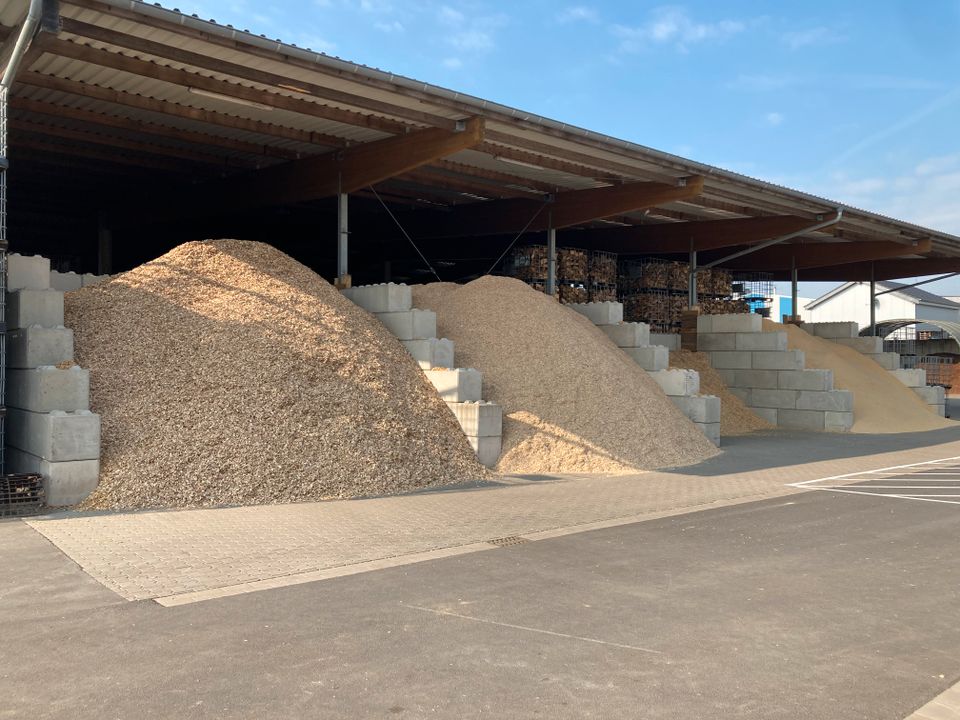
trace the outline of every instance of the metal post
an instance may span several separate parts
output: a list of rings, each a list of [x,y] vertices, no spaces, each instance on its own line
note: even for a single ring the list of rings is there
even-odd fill
[[[794,255],[791,259],[791,296],[792,300],[791,309],[791,320],[796,322],[799,318],[798,307],[798,271],[796,265],[796,259]],[[782,322],[782,317],[777,320]]]
[[[874,273],[874,263],[871,261],[870,274],[870,288],[869,297],[870,307],[870,324],[872,331],[872,333],[875,337],[878,333],[876,325],[876,310],[875,306],[876,300],[876,287]]]
[[[688,308],[691,309],[698,305],[697,280],[697,250],[691,250],[689,255],[688,276]]]
[[[338,233],[337,256],[337,275],[338,279],[343,280],[348,274],[348,238],[349,234],[348,211],[348,194],[341,192],[338,196]]]
[[[548,262],[547,266],[546,293],[551,296],[555,295],[557,290],[556,283],[556,262],[557,258],[556,247],[556,229],[552,227],[552,214],[550,215],[547,234]]]

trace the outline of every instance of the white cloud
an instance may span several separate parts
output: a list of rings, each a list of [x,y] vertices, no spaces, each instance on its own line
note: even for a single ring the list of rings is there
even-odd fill
[[[741,74],[725,85],[729,89],[752,92],[771,92],[790,88],[823,86],[827,82],[857,90],[880,91],[943,91],[946,86],[940,82],[926,79],[903,76],[848,73],[832,74],[829,78],[815,74],[805,75],[783,74]]]
[[[784,44],[790,49],[795,51],[805,47],[826,45],[844,42],[847,38],[845,36],[833,29],[825,26],[821,26],[803,30],[790,32],[785,33],[781,38]]]
[[[403,33],[405,30],[404,26],[398,21],[394,20],[389,22],[375,22],[374,27],[379,30],[386,33]]]
[[[599,15],[596,9],[585,6],[572,6],[566,8],[557,15],[557,21],[561,23],[587,22],[592,23],[599,22]]]
[[[393,9],[392,3],[388,0],[361,0],[359,5],[361,10],[366,13],[381,15],[390,13]]]
[[[447,57],[442,62],[443,66],[449,69],[460,69],[463,65],[462,59],[455,57]]]
[[[446,6],[441,6],[438,18],[439,22],[449,28],[443,39],[444,43],[453,48],[458,52],[468,54],[481,54],[491,50],[496,46],[495,37],[496,31],[508,21],[504,14],[468,16],[462,12]]]
[[[765,122],[769,125],[773,127],[778,126],[782,124],[785,119],[782,113],[776,112],[768,112],[764,117]]]
[[[448,43],[459,50],[466,51],[483,51],[491,49],[494,44],[492,37],[489,33],[481,30],[474,29],[456,33],[447,38]]]
[[[443,24],[451,26],[458,26],[463,24],[466,18],[463,13],[448,6],[441,6],[439,14],[439,21]]]
[[[654,9],[650,20],[642,25],[632,27],[621,25],[614,25],[611,29],[614,35],[620,38],[620,51],[630,53],[635,53],[659,45],[671,45],[683,52],[688,51],[690,46],[707,41],[722,41],[743,31],[746,26],[743,22],[732,20],[722,20],[715,22],[699,22],[694,20],[684,8],[671,6]]]

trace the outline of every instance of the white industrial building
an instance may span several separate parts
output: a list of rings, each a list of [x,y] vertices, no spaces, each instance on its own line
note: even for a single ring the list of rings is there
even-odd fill
[[[875,311],[877,321],[901,319],[960,322],[960,303],[937,295],[916,287],[906,287],[899,283],[886,281],[876,283]],[[868,282],[848,282],[805,305],[803,316],[807,322],[829,322],[856,321],[861,329],[870,325],[870,286]],[[939,328],[932,325],[919,324],[904,329],[908,337],[914,337],[916,332],[939,332]]]

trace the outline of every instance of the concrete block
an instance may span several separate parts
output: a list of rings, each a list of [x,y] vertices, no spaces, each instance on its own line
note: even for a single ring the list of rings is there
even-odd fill
[[[945,404],[932,404],[927,406],[936,414],[945,419],[946,415],[946,409]]]
[[[778,425],[778,410],[774,408],[759,408],[751,407],[750,410],[759,417],[776,426]]]
[[[69,369],[59,369],[49,366],[32,369],[9,369],[7,375],[6,401],[8,406],[36,412],[49,412],[54,410],[73,411],[89,409],[89,372],[75,366]]]
[[[734,335],[735,339],[735,350],[748,351],[775,351],[782,352],[788,349],[786,332],[781,332],[744,333],[737,333]]]
[[[81,281],[82,287],[89,287],[110,279],[111,275],[100,275],[89,273],[81,274]]]
[[[699,373],[693,370],[672,368],[648,373],[660,386],[664,393],[669,396],[686,396],[698,394],[700,385]]]
[[[465,435],[472,437],[485,437],[500,436],[502,432],[502,408],[498,404],[490,402],[464,402],[458,403],[448,402],[447,405],[456,417]]]
[[[728,368],[720,368],[715,370],[725,385],[729,387],[734,386],[737,370]]]
[[[649,346],[645,347],[622,348],[632,359],[644,369],[650,372],[664,370],[669,367],[669,352],[666,347],[660,346]]]
[[[784,352],[775,352],[759,351],[751,353],[752,357],[752,368],[757,369],[784,370],[799,370],[804,369],[805,359],[804,351],[794,350],[789,350]]]
[[[73,271],[64,273],[51,269],[49,287],[64,292],[69,292],[77,290],[82,287],[82,277]]]
[[[893,376],[908,387],[915,388],[920,388],[926,386],[926,373],[924,369],[898,369],[889,371]]]
[[[855,349],[858,352],[865,354],[878,354],[883,352],[883,338],[872,336],[866,337],[844,338],[835,338],[830,341]]]
[[[778,388],[783,389],[820,392],[833,390],[833,371],[821,369],[804,369],[802,370],[788,370],[776,371],[778,380]]]
[[[711,364],[714,368],[743,369],[748,369],[752,368],[752,360],[750,352],[743,352],[735,351],[733,352],[710,352],[709,355]]]
[[[736,343],[737,334],[732,333],[698,333],[697,338],[697,349],[701,352],[728,352],[737,350]]]
[[[854,423],[854,416],[853,412],[828,412],[824,412],[824,430],[830,432],[850,432]]]
[[[407,310],[408,311],[373,313],[399,340],[427,339],[436,337],[436,315],[433,311],[417,309]]]
[[[412,292],[411,287],[405,284],[383,283],[382,284],[359,286],[345,289],[341,292],[357,305],[373,313],[407,311],[412,309]]]
[[[818,431],[823,431],[825,428],[825,412],[813,410],[779,409],[777,415],[778,427],[792,429]]]
[[[750,405],[750,400],[751,388],[730,387],[728,388],[729,392],[739,398],[745,405]]]
[[[6,455],[6,467],[8,472],[17,473],[39,473],[43,478],[43,483],[47,506],[62,506],[73,505],[82,501],[96,488],[99,477],[99,459],[56,462],[51,462],[27,452],[8,447]]]
[[[13,368],[32,368],[59,364],[73,359],[74,342],[72,330],[63,327],[55,328],[45,328],[37,326],[9,331],[7,335],[7,366]]]
[[[401,343],[424,370],[435,368],[454,368],[454,342],[448,339],[426,338],[413,340],[401,340]]]
[[[885,369],[890,370],[896,370],[900,368],[900,356],[898,353],[890,352],[881,352],[883,353],[871,354],[865,354],[865,357],[873,360],[879,364]]]
[[[88,411],[39,413],[9,407],[6,429],[7,445],[52,462],[80,460],[94,460],[100,457],[101,422],[99,416]]]
[[[802,410],[816,410],[834,412],[853,412],[853,395],[851,391],[845,390],[831,390],[826,392],[806,391],[799,391],[796,408]]]
[[[500,436],[487,436],[479,437],[467,436],[467,439],[477,456],[478,460],[487,468],[491,468],[495,467],[501,453],[502,445],[502,440]]]
[[[797,399],[798,391],[789,390],[769,389],[755,388],[751,390],[749,403],[751,407],[761,407],[783,409],[793,409],[797,407]]]
[[[706,423],[696,422],[694,423],[709,440],[715,445],[719,447],[721,443],[720,430],[720,423]]]
[[[802,328],[809,333],[815,336],[827,339],[850,338],[854,338],[858,336],[859,328],[856,322],[822,322],[820,323],[803,323]]]
[[[650,333],[648,344],[655,345],[660,345],[666,347],[671,351],[677,351],[681,349],[681,339],[679,334],[675,333]]]
[[[741,314],[722,314],[698,317],[698,332],[727,333],[762,333],[762,318],[759,314],[751,313]],[[709,329],[701,329],[700,319],[707,317],[711,319],[703,325],[709,325]]]
[[[50,289],[50,260],[39,255],[27,256],[16,253],[9,253],[7,257],[7,289],[11,291],[23,289],[38,290]]]
[[[442,399],[448,402],[480,402],[482,394],[482,377],[480,372],[474,369],[455,368],[457,369],[434,369],[425,371],[425,375],[434,386]]]
[[[720,423],[721,402],[718,397],[710,395],[694,395],[692,396],[671,396],[671,401],[691,420],[697,423]]]
[[[713,333],[713,315],[701,315],[697,317],[697,333]]]
[[[600,325],[599,327],[618,347],[627,348],[645,347],[651,345],[650,336],[649,325],[644,323],[630,322],[623,322],[618,324]]]
[[[49,289],[45,290],[22,289],[7,293],[6,319],[8,328],[13,329],[24,328],[36,325],[44,327],[58,327],[64,325],[64,315],[63,292]]]
[[[621,302],[606,302],[574,303],[565,304],[567,307],[583,315],[589,319],[596,325],[615,325],[623,321],[623,306]]]
[[[941,386],[924,386],[911,388],[926,404],[945,404],[945,389]]]
[[[750,388],[779,389],[778,378],[778,371],[774,370],[744,370],[740,369],[735,371],[734,385],[737,387]]]

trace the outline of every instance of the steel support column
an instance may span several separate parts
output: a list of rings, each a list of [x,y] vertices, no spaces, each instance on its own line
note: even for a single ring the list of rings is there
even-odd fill
[[[795,321],[799,319],[798,304],[798,273],[795,255],[791,261],[791,320]],[[777,318],[777,322],[782,322],[783,318]]]
[[[688,274],[688,308],[691,309],[698,305],[697,280],[697,254],[696,250],[691,250],[689,255]]]
[[[337,278],[342,281],[347,276],[349,271],[348,264],[348,254],[349,246],[348,239],[349,233],[348,210],[348,194],[341,192],[338,196],[338,232],[337,255]]]
[[[548,256],[546,286],[546,293],[551,296],[555,296],[557,291],[556,282],[557,259],[556,246],[556,229],[552,227],[552,213],[549,222],[549,226],[547,232],[547,248]]]
[[[871,267],[869,289],[870,317],[870,324],[874,336],[878,335],[878,330],[876,326],[876,285],[874,275],[874,264],[871,262]]]

